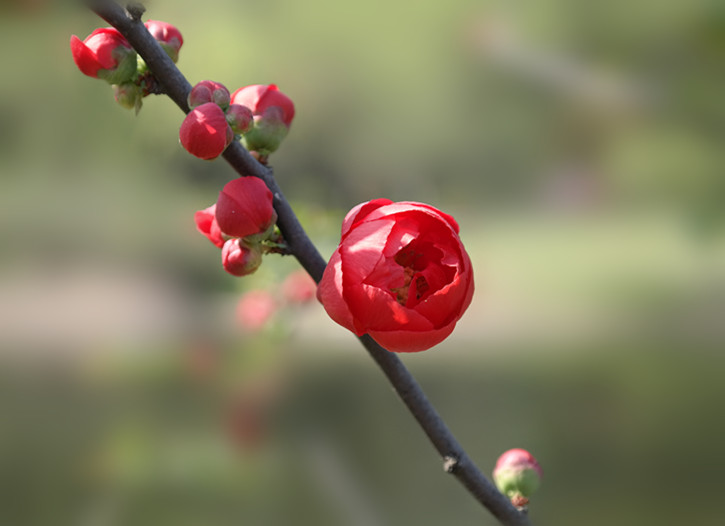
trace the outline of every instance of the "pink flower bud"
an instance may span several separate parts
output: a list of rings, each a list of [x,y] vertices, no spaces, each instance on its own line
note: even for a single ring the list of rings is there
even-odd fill
[[[193,109],[185,118],[181,125],[179,134],[181,143],[186,150],[193,155],[206,160],[213,159],[220,155],[233,140],[233,133],[226,120],[224,112],[216,103],[205,103]]]
[[[90,77],[103,79],[112,84],[120,84],[130,80],[136,73],[137,54],[121,34],[114,28],[100,28],[93,31],[85,40],[81,41],[76,35],[72,35],[70,41],[71,50],[74,61],[81,72]]]
[[[183,44],[183,38],[179,30],[171,24],[165,22],[153,20],[148,20],[144,25],[153,37],[163,48],[175,63],[178,59],[179,51]]]
[[[247,292],[241,298],[238,304],[236,312],[237,318],[241,325],[245,328],[252,331],[261,329],[277,310],[277,305],[273,297],[268,291],[259,289]]]
[[[253,115],[251,110],[245,106],[237,104],[231,104],[226,113],[226,117],[233,131],[237,134],[243,134],[249,131],[253,124]]]
[[[241,238],[265,232],[277,221],[277,215],[273,207],[273,195],[262,180],[255,177],[249,176],[235,179],[226,184],[220,194],[216,206],[216,219],[222,232],[228,235]]]
[[[230,103],[230,95],[228,90],[223,84],[209,80],[205,80],[198,83],[193,87],[188,96],[188,104],[190,108],[194,108],[203,104],[211,102],[216,104],[225,111]]]
[[[493,472],[493,477],[497,487],[503,494],[510,498],[513,504],[518,507],[525,507],[528,503],[528,497],[538,489],[542,475],[542,469],[534,457],[527,450],[516,448],[504,452],[498,459]]]
[[[226,241],[222,248],[222,261],[224,269],[229,273],[235,276],[245,276],[251,274],[257,270],[262,262],[262,254],[258,245],[249,246],[242,240],[238,238],[233,238]]]
[[[288,97],[279,91],[275,84],[268,85],[254,85],[241,88],[234,92],[231,99],[233,104],[239,104],[250,108],[254,116],[254,127],[243,135],[243,143],[248,150],[258,152],[261,156],[266,156],[275,151],[287,134],[295,113],[294,103]]]
[[[297,270],[288,275],[283,282],[281,286],[281,291],[283,296],[289,303],[298,304],[306,303],[312,301],[315,297],[317,285],[307,272],[303,270]]]
[[[220,248],[224,245],[224,238],[215,217],[216,204],[215,204],[207,208],[196,212],[194,218],[198,231],[204,235],[216,246]]]

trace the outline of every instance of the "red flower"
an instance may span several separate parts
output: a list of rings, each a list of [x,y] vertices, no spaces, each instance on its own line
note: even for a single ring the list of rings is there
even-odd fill
[[[428,205],[412,202],[395,203],[386,199],[378,199],[356,206],[345,216],[340,244],[333,254],[318,287],[317,296],[333,320],[358,335],[367,333],[389,351],[412,352],[428,349],[448,336],[470,303],[474,288],[471,262],[458,236],[459,226],[452,217]]]
[[[291,99],[278,90],[277,85],[272,84],[268,85],[252,85],[240,88],[233,93],[231,98],[232,104],[239,104],[250,108],[255,116],[263,116],[269,108],[277,107],[281,109],[281,120],[287,128],[289,127],[295,114],[295,110],[294,105]]]
[[[182,123],[179,134],[181,143],[188,152],[197,157],[207,160],[215,158],[223,152],[233,139],[233,133],[226,120],[223,110],[216,104],[209,102],[195,108],[189,112]]]
[[[207,208],[196,212],[194,217],[197,228],[204,235],[217,247],[222,248],[224,241],[221,230],[216,220],[215,215],[216,204],[215,204]]]
[[[245,243],[240,238],[233,238],[226,241],[222,248],[222,261],[224,269],[230,274],[241,277],[251,274],[256,271],[261,264],[262,260],[262,254],[259,250],[258,245],[250,246]]]
[[[157,40],[169,55],[175,63],[178,58],[178,53],[183,43],[183,38],[179,30],[171,24],[165,22],[153,20],[148,20],[144,25],[156,41]]]
[[[273,207],[273,195],[262,180],[255,177],[249,176],[234,179],[226,184],[220,193],[216,207],[216,219],[222,232],[230,236],[239,237],[244,237],[266,232],[277,221],[277,215]]]
[[[96,78],[103,78],[114,84],[118,84],[129,79],[136,71],[136,53],[122,35],[114,28],[100,28],[93,31],[83,42],[75,35],[71,36],[70,45],[74,61],[82,73],[88,76]]]

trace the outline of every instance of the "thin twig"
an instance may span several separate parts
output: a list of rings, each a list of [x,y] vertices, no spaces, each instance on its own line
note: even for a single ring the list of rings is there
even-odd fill
[[[443,460],[445,471],[454,475],[480,503],[484,506],[505,526],[531,526],[527,515],[518,511],[495,487],[473,463],[431,404],[420,386],[397,356],[383,348],[367,335],[358,338],[386,376],[406,406],[415,418]],[[191,86],[172,61],[145,28],[139,17],[144,8],[135,3],[130,13],[111,0],[86,0],[92,10],[122,33],[147,64],[165,92],[184,112],[188,113],[187,97]],[[293,255],[317,283],[321,279],[326,262],[308,236],[278,186],[270,168],[261,164],[238,142],[233,142],[222,155],[238,174],[245,176],[254,176],[263,179],[274,195],[274,204],[278,217],[278,226]]]

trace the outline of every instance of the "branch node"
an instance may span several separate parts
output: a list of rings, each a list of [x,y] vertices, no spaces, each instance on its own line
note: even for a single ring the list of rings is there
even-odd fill
[[[459,464],[459,459],[455,457],[451,456],[444,456],[443,468],[446,473],[454,473],[457,468],[458,468]]]
[[[146,9],[144,5],[139,2],[131,2],[126,6],[126,10],[132,20],[136,21],[140,21],[142,16]]]

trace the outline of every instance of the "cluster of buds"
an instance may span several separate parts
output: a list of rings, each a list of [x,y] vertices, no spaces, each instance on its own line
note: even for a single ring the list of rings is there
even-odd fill
[[[206,80],[194,86],[188,97],[190,111],[180,129],[181,144],[193,155],[205,160],[217,158],[235,138],[239,138],[258,160],[265,163],[268,156],[277,149],[288,132],[295,113],[294,103],[274,85],[252,85],[240,88],[232,94],[222,84]],[[144,61],[120,32],[112,27],[95,29],[84,41],[75,35],[71,35],[70,46],[74,62],[85,75],[107,81],[113,88],[115,100],[124,107],[140,111],[144,96],[160,92],[159,84]],[[162,21],[150,20],[144,24],[149,33],[175,63],[178,59],[184,38],[175,26]]]
[[[145,63],[122,34],[114,28],[97,28],[84,41],[75,35],[71,36],[70,45],[73,59],[81,72],[88,76],[104,80],[112,85],[116,101],[124,107],[138,111],[141,107],[143,97],[158,91],[158,84]],[[143,24],[175,63],[178,59],[179,50],[183,44],[183,37],[175,26],[162,21],[150,20]]]
[[[223,267],[229,273],[236,276],[244,276],[255,272],[261,263],[263,254],[271,252],[279,252],[281,247],[281,237],[275,227],[277,215],[273,207],[273,195],[261,179],[249,176],[235,179],[225,185],[216,203],[208,208],[196,212],[195,219],[197,229],[203,234],[216,246],[221,249]]]
[[[181,143],[188,152],[202,159],[209,160],[218,157],[238,135],[248,150],[256,153],[258,159],[263,160],[271,153],[277,149],[288,131],[295,112],[293,102],[274,85],[254,85],[241,88],[231,94],[225,86],[217,82],[206,80],[194,85],[188,97],[188,104],[191,110],[182,123],[179,134]]]

